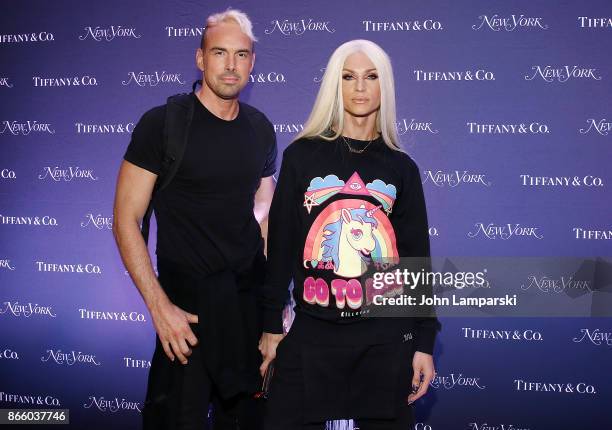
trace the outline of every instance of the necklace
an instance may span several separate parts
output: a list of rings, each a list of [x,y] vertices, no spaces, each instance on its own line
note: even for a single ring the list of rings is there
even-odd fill
[[[366,150],[375,139],[371,139],[365,147],[359,150],[353,148],[349,143],[346,138],[342,135],[341,137],[347,146],[350,152],[353,153],[361,154],[362,153]]]

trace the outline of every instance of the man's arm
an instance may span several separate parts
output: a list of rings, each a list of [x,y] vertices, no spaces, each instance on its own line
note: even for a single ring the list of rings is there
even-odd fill
[[[276,182],[273,176],[269,176],[261,179],[259,187],[255,195],[254,206],[254,215],[260,225],[263,239],[264,237],[265,245],[264,250],[267,250],[268,215],[274,192]]]
[[[131,277],[143,298],[152,318],[154,325],[167,356],[174,361],[175,354],[183,364],[187,363],[187,357],[192,353],[187,341],[191,346],[197,345],[197,340],[188,323],[198,323],[197,316],[186,312],[172,304],[161,287],[153,269],[148,250],[140,231],[140,224],[150,201],[157,175],[123,160],[119,173],[114,206],[113,233],[123,261]]]

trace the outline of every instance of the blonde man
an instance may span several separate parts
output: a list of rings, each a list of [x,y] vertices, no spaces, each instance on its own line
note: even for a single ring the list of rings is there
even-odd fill
[[[264,259],[260,223],[266,220],[274,188],[276,141],[272,125],[262,113],[237,99],[248,80],[254,61],[252,24],[245,14],[235,9],[209,16],[200,47],[196,50],[196,63],[202,74],[201,89],[190,94],[171,97],[166,105],[154,108],[145,113],[135,128],[119,172],[114,209],[114,233],[123,261],[148,308],[157,334],[143,413],[145,429],[185,429],[206,428],[209,403],[213,403],[215,428],[242,429],[258,428],[258,420],[250,401],[259,384],[257,341],[261,332],[255,295],[261,282]],[[157,263],[159,278],[155,273],[139,226],[151,202],[157,221]],[[236,154],[249,154],[239,160]]]

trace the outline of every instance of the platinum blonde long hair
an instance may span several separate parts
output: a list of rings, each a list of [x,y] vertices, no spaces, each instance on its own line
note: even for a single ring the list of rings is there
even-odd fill
[[[381,95],[380,108],[376,115],[376,127],[388,148],[401,151],[400,142],[396,127],[396,114],[395,91],[393,73],[390,59],[384,50],[373,41],[359,39],[347,42],[339,46],[330,57],[312,110],[302,132],[296,136],[296,140],[300,138],[319,137],[329,141],[334,140],[342,134],[344,126],[344,109],[342,91],[342,71],[346,58],[353,53],[362,52],[370,59],[377,69]],[[329,134],[331,129],[334,134]]]

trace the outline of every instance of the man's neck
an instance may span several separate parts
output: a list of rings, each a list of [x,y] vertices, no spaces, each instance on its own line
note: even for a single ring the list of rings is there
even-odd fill
[[[239,110],[238,98],[224,99],[218,96],[204,83],[196,93],[195,93],[200,102],[214,115],[223,120],[230,121],[237,117]]]

